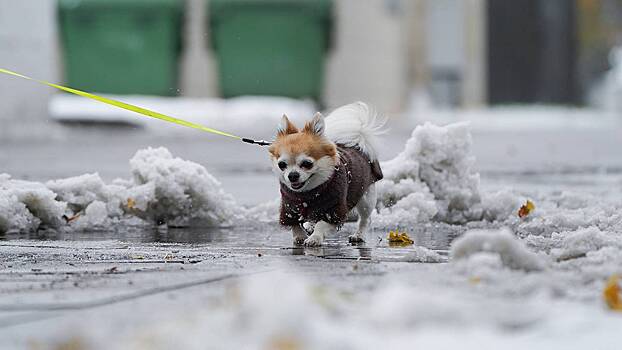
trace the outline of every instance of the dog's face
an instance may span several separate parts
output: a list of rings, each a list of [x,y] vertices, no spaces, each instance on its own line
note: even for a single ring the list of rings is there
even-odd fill
[[[290,189],[297,192],[304,192],[312,189],[327,181],[332,175],[338,160],[335,144],[324,137],[324,120],[321,114],[317,113],[311,121],[307,123],[301,131],[284,115],[279,126],[276,139],[269,148],[274,171],[278,176],[280,181]]]

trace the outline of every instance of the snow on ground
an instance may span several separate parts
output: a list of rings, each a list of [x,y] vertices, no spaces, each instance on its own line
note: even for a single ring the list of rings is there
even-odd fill
[[[530,198],[536,202],[537,210],[527,218],[519,219],[515,212],[528,197],[523,193],[508,189],[485,191],[481,189],[479,175],[475,169],[476,160],[472,154],[472,137],[467,123],[459,123],[441,127],[427,123],[415,128],[403,151],[393,159],[382,163],[385,179],[378,183],[378,211],[374,224],[376,228],[413,227],[426,223],[459,224],[471,228],[497,228],[505,226],[530,245],[533,250],[553,255],[558,259],[578,256],[609,247],[620,247],[619,234],[622,230],[622,205],[618,199],[608,200],[580,193],[562,192],[555,195],[534,193]],[[41,183],[14,180],[7,175],[0,176],[0,231],[34,231],[42,227],[66,230],[84,230],[114,226],[166,224],[171,227],[245,225],[254,222],[275,222],[278,210],[278,199],[248,208],[240,205],[222,189],[221,184],[201,165],[175,157],[165,148],[148,148],[137,152],[130,162],[131,177],[106,183],[95,173]],[[494,237],[486,235],[484,241],[494,242]]]
[[[372,254],[369,262],[344,262],[338,275],[329,259],[305,258],[288,260],[292,266],[282,266],[283,259],[262,257],[252,262],[281,272],[243,278],[218,290],[217,295],[177,294],[185,303],[175,303],[166,297],[134,306],[139,308],[129,313],[121,306],[63,319],[47,331],[56,342],[76,341],[88,348],[168,348],[181,344],[185,348],[270,348],[277,349],[415,347],[456,348],[584,348],[617,349],[614,337],[622,326],[622,317],[607,309],[601,298],[605,278],[622,272],[622,200],[616,196],[602,196],[584,191],[500,188],[491,191],[481,183],[472,151],[473,141],[468,124],[461,123],[440,127],[428,123],[416,128],[400,154],[383,164],[386,179],[378,184],[379,200],[374,225],[378,232],[397,227],[411,229],[427,225],[454,227],[466,232],[451,244],[449,259],[437,252],[416,245],[398,263]],[[164,148],[140,150],[130,161],[130,178],[105,183],[96,173],[41,183],[16,180],[0,175],[0,230],[32,231],[43,225],[52,228],[86,230],[118,224],[153,225],[164,221],[173,226],[200,224],[219,225],[254,225],[255,221],[275,223],[278,200],[247,208],[240,206],[201,165],[174,157]],[[195,268],[201,271],[229,263],[235,266],[249,256],[221,257],[217,265],[208,260]],[[111,326],[102,327],[102,321],[120,316],[132,326],[110,333]],[[518,218],[518,208],[529,198],[537,208],[525,218]],[[17,259],[27,253],[11,246],[3,251]],[[299,265],[313,260],[314,274]],[[66,226],[62,215],[72,218],[81,213]],[[153,314],[154,304],[161,313]],[[253,260],[259,258],[252,248]]]
[[[451,253],[452,259],[467,259],[476,256],[481,253],[488,255],[498,256],[502,263],[509,268],[519,269],[523,269],[528,271],[541,270],[546,266],[546,260],[532,252],[507,229],[500,230],[472,230],[467,232],[452,243],[452,248]]]
[[[397,207],[398,212],[408,211],[414,207],[416,212],[414,219],[418,222],[427,221],[433,218],[447,222],[464,222],[470,219],[478,219],[482,216],[480,208],[474,206],[480,203],[479,176],[473,169],[475,160],[471,154],[471,137],[467,124],[453,124],[442,128],[431,124],[416,127],[403,152],[393,159],[382,164],[385,179],[377,185],[383,214],[388,211],[383,208]],[[413,219],[408,214],[394,219]],[[406,204],[400,204],[403,199]]]
[[[15,231],[35,231],[42,227],[86,230],[129,224],[150,225],[187,226],[191,225],[214,226],[230,225],[237,217],[236,206],[233,198],[222,190],[220,183],[200,165],[174,157],[166,148],[148,148],[137,152],[130,161],[131,179],[118,179],[107,185],[97,174],[87,174],[69,178],[49,181],[45,184],[15,180],[5,174],[0,176],[0,205],[4,210],[0,211],[0,233]]]
[[[188,274],[214,276],[214,266],[243,265],[248,275],[225,280],[208,288],[173,290],[165,294],[88,310],[72,311],[63,315],[48,314],[52,319],[0,330],[0,335],[9,347],[73,348],[88,349],[170,349],[174,348],[195,349],[376,349],[380,348],[503,349],[617,349],[619,328],[622,324],[622,317],[607,310],[598,297],[602,284],[593,285],[571,271],[530,273],[505,267],[494,255],[474,255],[472,259],[453,264],[428,264],[394,263],[390,269],[383,264],[364,262],[336,262],[306,257],[282,266],[274,257],[221,257],[218,265],[211,261],[188,267]],[[586,302],[577,302],[576,290],[590,291]],[[173,280],[172,267],[163,267],[159,274]],[[154,273],[135,276],[136,283],[153,277]],[[113,281],[103,285],[111,289],[117,284]],[[14,247],[14,255],[24,248]],[[239,272],[240,267],[229,270]]]
[[[12,212],[19,210],[14,206],[22,206],[21,212],[11,225],[6,217],[3,231],[30,231],[38,229],[40,224],[54,228],[60,226],[63,216],[71,219],[68,227],[83,229],[106,226],[131,217],[138,217],[148,223],[167,224],[171,226],[212,225],[228,225],[243,218],[260,221],[273,221],[277,216],[278,200],[247,209],[236,204],[232,197],[224,192],[219,182],[201,165],[175,157],[165,148],[149,148],[138,152],[130,161],[131,180],[118,179],[107,185],[97,174],[88,174],[65,179],[48,181],[45,185],[11,180],[6,174],[3,179],[5,202],[12,201]],[[474,169],[475,160],[471,152],[471,135],[467,124],[462,123],[441,127],[428,124],[416,127],[403,152],[392,160],[382,163],[386,179],[378,183],[379,203],[378,224],[384,227],[428,222],[463,223],[470,221],[506,219],[517,207],[520,199],[506,193],[482,194],[479,187],[479,175]],[[15,196],[14,191],[23,190],[20,185],[50,202],[40,208],[26,202],[23,196]],[[27,214],[24,208],[32,208]]]

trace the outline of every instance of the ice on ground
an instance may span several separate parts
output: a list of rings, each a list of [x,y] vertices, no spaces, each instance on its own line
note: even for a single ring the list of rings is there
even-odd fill
[[[136,217],[143,219],[148,224],[160,224],[165,223],[170,226],[186,226],[191,225],[214,226],[229,225],[239,214],[238,207],[231,195],[225,193],[218,181],[201,165],[175,157],[165,148],[148,148],[137,152],[130,162],[132,178],[115,180],[112,184],[107,184],[96,174],[87,174],[70,178],[50,181],[45,184],[17,180],[13,180],[7,175],[0,175],[0,232],[15,231],[30,232],[35,231],[42,226],[56,228],[61,226],[68,229],[91,229],[106,226]]]
[[[472,256],[482,253],[491,253],[498,254],[502,263],[509,268],[531,271],[544,269],[546,265],[544,258],[529,250],[526,245],[513,235],[509,229],[503,229],[499,230],[472,230],[467,232],[452,243],[451,250],[451,256],[453,260],[467,259]]]

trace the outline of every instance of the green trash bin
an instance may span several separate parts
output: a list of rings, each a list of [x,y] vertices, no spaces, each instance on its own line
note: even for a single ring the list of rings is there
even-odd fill
[[[64,49],[65,80],[69,86],[95,92],[121,94],[140,94],[169,96],[178,94],[178,61],[181,45],[181,28],[184,2],[180,0],[59,0],[59,15],[61,38]]]
[[[328,0],[210,0],[208,6],[212,47],[217,55],[221,95],[231,97],[243,95],[274,95],[298,98],[312,98],[319,101],[323,84],[325,54],[330,46],[332,19],[332,1]]]

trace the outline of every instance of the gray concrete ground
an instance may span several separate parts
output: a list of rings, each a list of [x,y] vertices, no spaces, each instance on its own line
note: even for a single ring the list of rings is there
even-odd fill
[[[72,320],[103,318],[101,334],[113,334],[122,328],[125,332],[165,316],[157,312],[200,303],[211,295],[227,292],[228,281],[242,279],[276,269],[291,271],[290,267],[312,279],[354,290],[373,287],[382,276],[417,273],[431,268],[423,264],[409,264],[399,261],[410,249],[389,247],[384,240],[371,241],[359,247],[346,244],[346,231],[330,239],[322,248],[292,248],[289,234],[271,225],[258,224],[258,227],[209,230],[130,230],[123,232],[106,232],[14,234],[0,238],[0,348],[25,347],[36,348],[50,344],[71,345],[71,339],[59,337],[61,326]],[[250,206],[278,197],[276,182],[269,170],[265,150],[210,136],[201,137],[156,139],[133,129],[74,128],[66,130],[61,139],[0,142],[0,170],[18,178],[42,180],[99,172],[105,179],[128,176],[128,159],[139,149],[148,146],[166,146],[177,156],[203,164],[239,202]],[[550,190],[571,190],[607,196],[611,187],[622,188],[622,135],[620,127],[588,130],[474,131],[474,149],[484,188],[513,188],[526,191],[543,188]],[[465,228],[430,224],[413,233],[417,243],[445,254],[452,239]],[[389,159],[400,151],[410,132],[408,127],[396,127],[382,146],[383,159]],[[371,237],[384,237],[386,232],[374,232]]]

